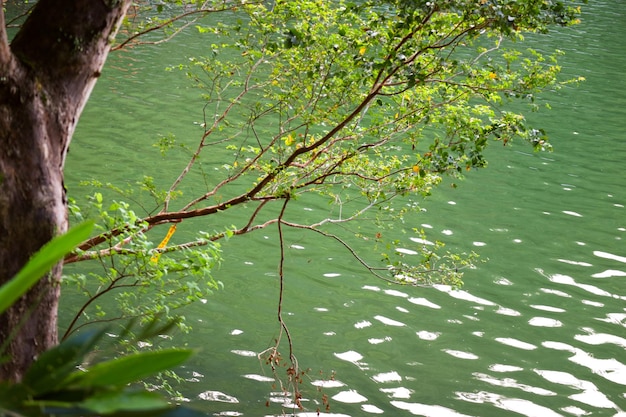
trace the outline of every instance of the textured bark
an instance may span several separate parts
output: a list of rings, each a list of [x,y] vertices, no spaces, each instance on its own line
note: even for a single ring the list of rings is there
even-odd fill
[[[53,237],[67,229],[67,201],[63,184],[63,166],[74,128],[107,56],[112,38],[127,9],[128,0],[40,0],[8,47],[2,18],[0,32],[0,283],[6,282],[24,265],[32,254]],[[43,351],[57,343],[57,313],[61,267],[60,263],[17,303],[0,317],[0,344],[7,342],[6,351],[1,354],[9,359],[0,368],[0,380],[19,381],[34,358]]]

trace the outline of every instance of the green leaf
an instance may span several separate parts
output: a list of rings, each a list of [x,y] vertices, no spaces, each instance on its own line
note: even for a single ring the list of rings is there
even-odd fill
[[[72,228],[66,233],[60,236],[54,238],[40,249],[37,253],[33,255],[26,265],[20,270],[16,276],[0,288],[0,313],[2,313],[27,291],[45,274],[68,253],[72,251],[77,245],[89,237],[93,226],[93,222],[89,221],[80,224]]]
[[[159,335],[162,335],[167,333],[181,322],[181,318],[175,318],[167,321],[166,323],[159,325],[160,319],[161,314],[158,314],[155,318],[148,323],[142,330],[140,334],[135,338],[138,340],[145,340],[150,339]]]
[[[104,334],[106,329],[96,331],[84,331],[67,339],[57,346],[50,349],[40,355],[36,362],[29,368],[24,377],[23,383],[33,390],[35,396],[50,392],[57,391],[64,387],[63,382],[70,374],[76,370],[76,366],[80,364],[87,353],[89,353]]]
[[[112,392],[107,392],[91,397],[79,404],[80,407],[94,412],[100,414],[110,414],[119,411],[141,411],[165,409],[170,407],[169,403],[159,394],[155,392],[139,391],[116,391]]]
[[[111,387],[113,386],[122,387],[128,384],[180,365],[192,355],[193,351],[189,349],[165,349],[159,351],[141,352],[94,365],[85,372],[77,371],[70,375],[64,383],[65,386],[70,386],[79,388],[94,387]]]

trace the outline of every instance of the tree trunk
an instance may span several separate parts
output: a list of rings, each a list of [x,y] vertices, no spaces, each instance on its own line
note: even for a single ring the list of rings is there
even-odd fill
[[[67,230],[67,200],[63,183],[63,166],[72,135],[78,119],[105,61],[113,38],[129,4],[129,0],[40,0],[9,46],[4,25],[4,17],[0,9],[0,284],[12,278],[35,252],[53,237]],[[1,355],[8,360],[0,366],[0,380],[19,381],[36,356],[57,343],[57,309],[60,292],[59,281],[62,267],[60,263],[19,301],[0,317],[0,344],[6,349]]]

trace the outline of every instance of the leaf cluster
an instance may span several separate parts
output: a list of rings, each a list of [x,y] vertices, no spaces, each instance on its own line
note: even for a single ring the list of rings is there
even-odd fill
[[[178,146],[173,136],[161,139],[157,145],[165,159],[175,151],[191,152],[187,164],[166,190],[145,179],[140,186],[154,197],[158,206],[142,217],[135,214],[127,204],[118,202],[106,209],[98,208],[102,229],[99,236],[84,243],[72,260],[95,259],[105,271],[100,288],[131,280],[133,289],[117,299],[132,316],[147,313],[133,310],[136,288],[156,296],[159,308],[170,308],[162,295],[193,294],[190,299],[200,299],[203,286],[171,275],[188,271],[207,275],[217,262],[215,241],[276,225],[315,232],[341,243],[366,269],[391,282],[431,284],[437,282],[460,283],[462,268],[471,266],[474,256],[439,255],[440,245],[418,248],[419,256],[397,256],[398,234],[411,231],[411,216],[419,213],[420,203],[447,176],[462,179],[467,172],[487,166],[485,151],[493,141],[506,145],[521,139],[538,151],[551,149],[544,130],[529,126],[523,112],[538,110],[537,97],[544,90],[561,88],[559,50],[549,55],[521,45],[525,34],[545,33],[551,26],[575,24],[580,11],[575,2],[544,0],[446,0],[433,2],[420,0],[363,1],[277,0],[271,3],[241,3],[218,21],[195,20],[193,25],[206,40],[206,54],[177,66],[201,91],[206,102],[196,147]],[[238,224],[206,232],[196,239],[158,249],[147,236],[150,230],[160,225],[213,216],[212,224],[232,224],[222,218],[235,210]],[[329,211],[303,216],[290,208],[307,197],[328,201]],[[82,284],[94,278],[76,277],[82,291],[93,299],[100,295]],[[376,262],[368,262],[373,249],[384,251]],[[207,244],[208,252],[186,252]],[[181,258],[165,256],[182,249]],[[158,252],[162,255],[156,266],[151,260]],[[361,231],[369,224],[378,231]]]
[[[106,329],[81,332],[41,354],[27,371],[20,383],[0,382],[0,411],[1,415],[26,416],[77,415],[82,416],[127,416],[160,415],[188,417],[199,415],[190,410],[176,408],[159,394],[131,387],[129,385],[181,364],[194,352],[188,349],[168,349],[140,352],[115,359],[92,363],[96,347],[108,333]],[[4,311],[80,242],[88,237],[93,226],[90,221],[75,227],[67,233],[52,240],[33,256],[14,278],[0,288],[0,314]],[[155,320],[138,332],[134,342],[151,338],[167,332],[175,323],[171,321],[162,325]],[[128,325],[119,336],[121,341],[131,333],[132,325]]]
[[[103,233],[116,228],[124,229],[123,233],[109,237],[102,245],[108,247],[99,252],[76,250],[65,262],[72,261],[71,256],[92,260],[92,268],[82,268],[74,272],[70,266],[65,268],[62,284],[75,287],[84,297],[84,302],[71,321],[66,332],[65,337],[86,325],[118,319],[140,318],[145,324],[160,315],[173,320],[176,310],[195,301],[203,300],[223,284],[213,279],[212,270],[219,265],[221,258],[219,243],[209,241],[201,232],[195,241],[184,246],[156,247],[149,235],[149,225],[142,221],[128,203],[113,200],[107,205],[101,192],[96,192],[90,197],[87,211],[90,217],[97,220],[95,229]],[[116,309],[103,308],[100,303],[105,295],[111,295],[115,300]],[[71,204],[71,213],[77,220],[87,216],[76,204]],[[178,320],[178,327],[185,331],[190,329],[184,320]]]

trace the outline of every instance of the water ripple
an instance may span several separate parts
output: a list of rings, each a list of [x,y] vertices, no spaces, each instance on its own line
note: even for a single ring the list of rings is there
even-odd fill
[[[443,349],[444,352],[448,354],[457,358],[463,359],[474,360],[478,359],[479,357],[473,353],[450,349]]]
[[[199,394],[198,396],[201,400],[218,402],[233,403],[239,403],[238,399],[232,396],[223,393],[219,391],[206,391]]]
[[[596,358],[591,354],[583,350],[561,342],[546,341],[542,343],[543,346],[551,349],[567,351],[575,354],[567,359],[573,362],[589,369],[594,373],[608,380],[621,385],[626,385],[626,366],[614,358],[608,359],[600,359]]]
[[[594,251],[593,254],[598,257],[614,260],[619,262],[626,263],[626,257],[615,255],[607,252],[599,251]]]
[[[626,339],[622,337],[611,334],[603,333],[595,333],[592,329],[586,328],[581,329],[586,331],[590,334],[584,335],[579,334],[574,336],[575,339],[591,345],[614,344],[623,348],[626,349]]]
[[[367,401],[367,398],[360,394],[355,390],[347,390],[339,393],[333,396],[332,399],[339,402],[346,403],[359,403]]]
[[[372,376],[372,378],[375,382],[382,383],[394,382],[398,382],[402,381],[402,377],[395,371],[389,371],[391,372],[382,373]]]
[[[386,325],[398,327],[406,326],[406,324],[380,315],[374,316],[374,320],[375,319]]]
[[[506,397],[498,394],[482,391],[474,393],[464,392],[457,392],[459,398],[469,402],[480,403],[489,403],[501,409],[515,412],[528,417],[562,417],[562,415],[557,413],[550,409],[536,404],[530,401],[522,399]]]
[[[403,387],[399,387],[395,388],[381,388],[380,391],[386,394],[387,394],[392,398],[394,398],[409,399],[410,397],[414,392],[413,390]]]
[[[408,299],[408,301],[414,304],[423,306],[435,309],[441,309],[441,306],[421,297],[417,298],[412,297]]]
[[[529,325],[537,327],[561,327],[564,325],[561,321],[554,319],[542,317],[532,317],[528,322]]]
[[[496,341],[503,344],[521,349],[526,350],[533,350],[537,348],[535,345],[512,338],[495,338]]]
[[[490,375],[476,372],[472,375],[480,381],[488,383],[492,385],[504,387],[516,388],[521,390],[527,392],[543,396],[556,396],[557,393],[543,388],[531,386],[529,385],[520,383],[516,380],[512,378],[505,378],[501,379],[493,377]]]
[[[392,405],[399,409],[408,411],[413,414],[428,417],[473,417],[459,413],[449,408],[437,405],[430,405],[418,403],[410,403],[402,401],[391,401],[391,405]]]
[[[592,275],[593,278],[602,278],[621,277],[626,276],[626,271],[608,269],[600,273],[597,273]]]
[[[535,372],[551,383],[565,385],[577,390],[582,391],[581,393],[573,394],[567,397],[572,399],[594,407],[603,408],[616,408],[616,405],[612,402],[602,393],[598,389],[592,382],[579,379],[573,375],[562,371],[544,370],[536,369]]]

